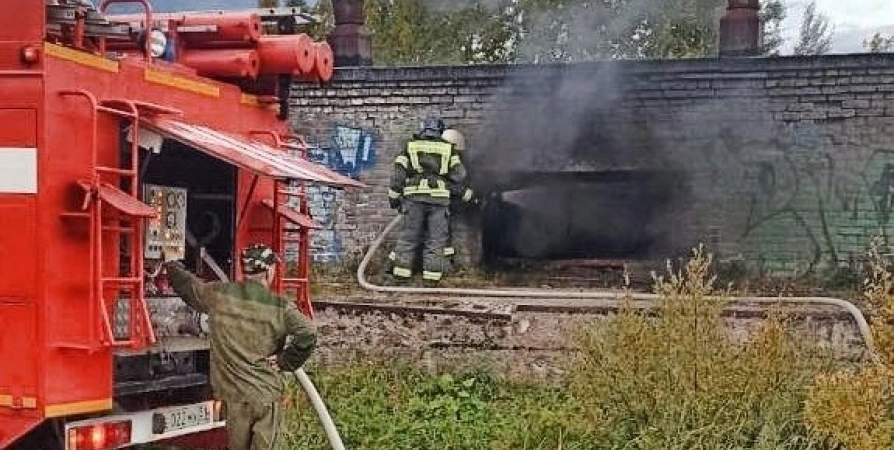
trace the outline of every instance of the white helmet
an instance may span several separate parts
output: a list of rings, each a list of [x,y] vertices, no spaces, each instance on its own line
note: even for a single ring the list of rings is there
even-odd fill
[[[452,129],[446,129],[442,134],[442,139],[452,144],[456,147],[457,151],[461,151],[465,150],[465,141],[464,137],[458,130]]]

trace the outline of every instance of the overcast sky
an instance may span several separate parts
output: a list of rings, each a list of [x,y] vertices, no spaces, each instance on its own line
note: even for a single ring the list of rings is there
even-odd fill
[[[837,53],[863,52],[862,41],[878,31],[894,34],[894,0],[817,0],[817,10],[828,16],[835,27],[835,36],[832,52]],[[787,7],[787,17],[784,23],[784,33],[788,40],[785,53],[789,53],[796,39],[799,25],[803,16],[804,9],[809,2],[808,0],[785,0]]]

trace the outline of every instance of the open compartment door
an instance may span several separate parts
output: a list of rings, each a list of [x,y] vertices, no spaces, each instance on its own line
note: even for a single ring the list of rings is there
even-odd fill
[[[364,185],[358,181],[306,160],[291,155],[284,151],[259,142],[199,125],[168,119],[152,118],[143,120],[144,127],[238,167],[260,175],[278,179],[287,179],[318,183],[338,187],[363,187]]]

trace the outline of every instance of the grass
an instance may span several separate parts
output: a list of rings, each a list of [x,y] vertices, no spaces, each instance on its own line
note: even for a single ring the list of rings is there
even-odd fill
[[[462,449],[476,450],[495,449],[531,450],[540,449],[589,449],[593,436],[578,425],[585,416],[579,404],[564,385],[538,385],[506,381],[484,370],[464,373],[433,375],[407,365],[379,362],[356,367],[323,369],[311,375],[331,411],[347,448],[359,450]],[[297,407],[288,411],[289,426],[286,436],[286,448],[325,450],[328,446],[317,418],[301,392],[294,394],[299,401]]]
[[[431,374],[407,361],[373,361],[346,367],[309,367],[311,375],[328,406],[349,450],[443,449],[448,450],[772,450],[889,450],[894,444],[894,292],[894,277],[887,267],[878,262],[863,286],[863,301],[875,318],[873,332],[880,355],[879,363],[841,363],[791,333],[784,316],[775,311],[745,343],[731,338],[720,314],[731,291],[718,289],[711,257],[698,248],[688,262],[654,278],[654,289],[661,297],[656,314],[647,315],[631,308],[579,330],[576,341],[579,352],[568,357],[565,377],[548,383],[509,380],[486,369]],[[315,414],[302,393],[293,384],[289,392],[296,405],[286,412],[285,449],[329,449]]]
[[[483,369],[469,373],[430,374],[409,365],[392,362],[371,363],[355,367],[323,368],[314,377],[333,414],[348,448],[361,450],[442,449],[491,449],[770,450],[833,450],[836,444],[806,421],[804,406],[818,377],[838,371],[837,363],[810,344],[788,333],[784,317],[774,313],[744,345],[731,339],[721,317],[726,293],[715,289],[711,257],[697,250],[686,265],[655,279],[655,289],[662,297],[657,315],[646,315],[629,308],[596,326],[582,327],[577,338],[579,354],[568,359],[568,377],[551,384],[528,384],[506,380]],[[303,400],[289,414],[288,448],[325,449],[327,444],[308,404]]]

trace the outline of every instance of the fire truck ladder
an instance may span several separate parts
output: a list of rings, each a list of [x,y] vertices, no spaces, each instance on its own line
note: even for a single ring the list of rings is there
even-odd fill
[[[282,296],[294,290],[296,303],[305,315],[312,319],[314,314],[310,296],[309,276],[310,258],[310,230],[322,228],[312,220],[307,199],[306,184],[300,181],[275,180],[272,200],[265,200],[264,204],[273,211],[273,249],[282,256],[290,246],[297,245],[297,261],[290,277],[286,275],[288,269],[282,263],[278,267],[275,288]],[[288,141],[284,142],[282,137],[274,133],[257,132],[253,134],[267,134],[273,136],[277,147],[283,151],[295,151],[300,158],[307,158],[307,145],[300,136],[286,136]]]
[[[139,200],[138,164],[139,158],[139,120],[141,113],[177,113],[159,106],[127,100],[113,100],[97,101],[94,95],[85,90],[60,92],[66,96],[82,96],[90,102],[92,127],[91,135],[92,151],[91,167],[92,179],[77,181],[86,194],[81,210],[89,212],[62,213],[68,217],[81,217],[89,219],[90,258],[91,268],[89,349],[95,349],[104,346],[138,348],[156,341],[143,293],[143,261],[139,252],[143,247],[143,219],[156,216],[155,210]],[[98,160],[98,114],[108,114],[128,122],[134,137],[131,141],[130,160],[118,167],[104,166]],[[104,264],[105,259],[103,241],[108,235],[119,240],[119,253],[123,260],[116,275],[110,276]],[[107,221],[104,213],[105,203],[119,212]],[[97,338],[98,318],[102,319],[103,337]],[[114,312],[109,308],[108,296],[116,297]],[[116,185],[127,187],[119,189]]]

